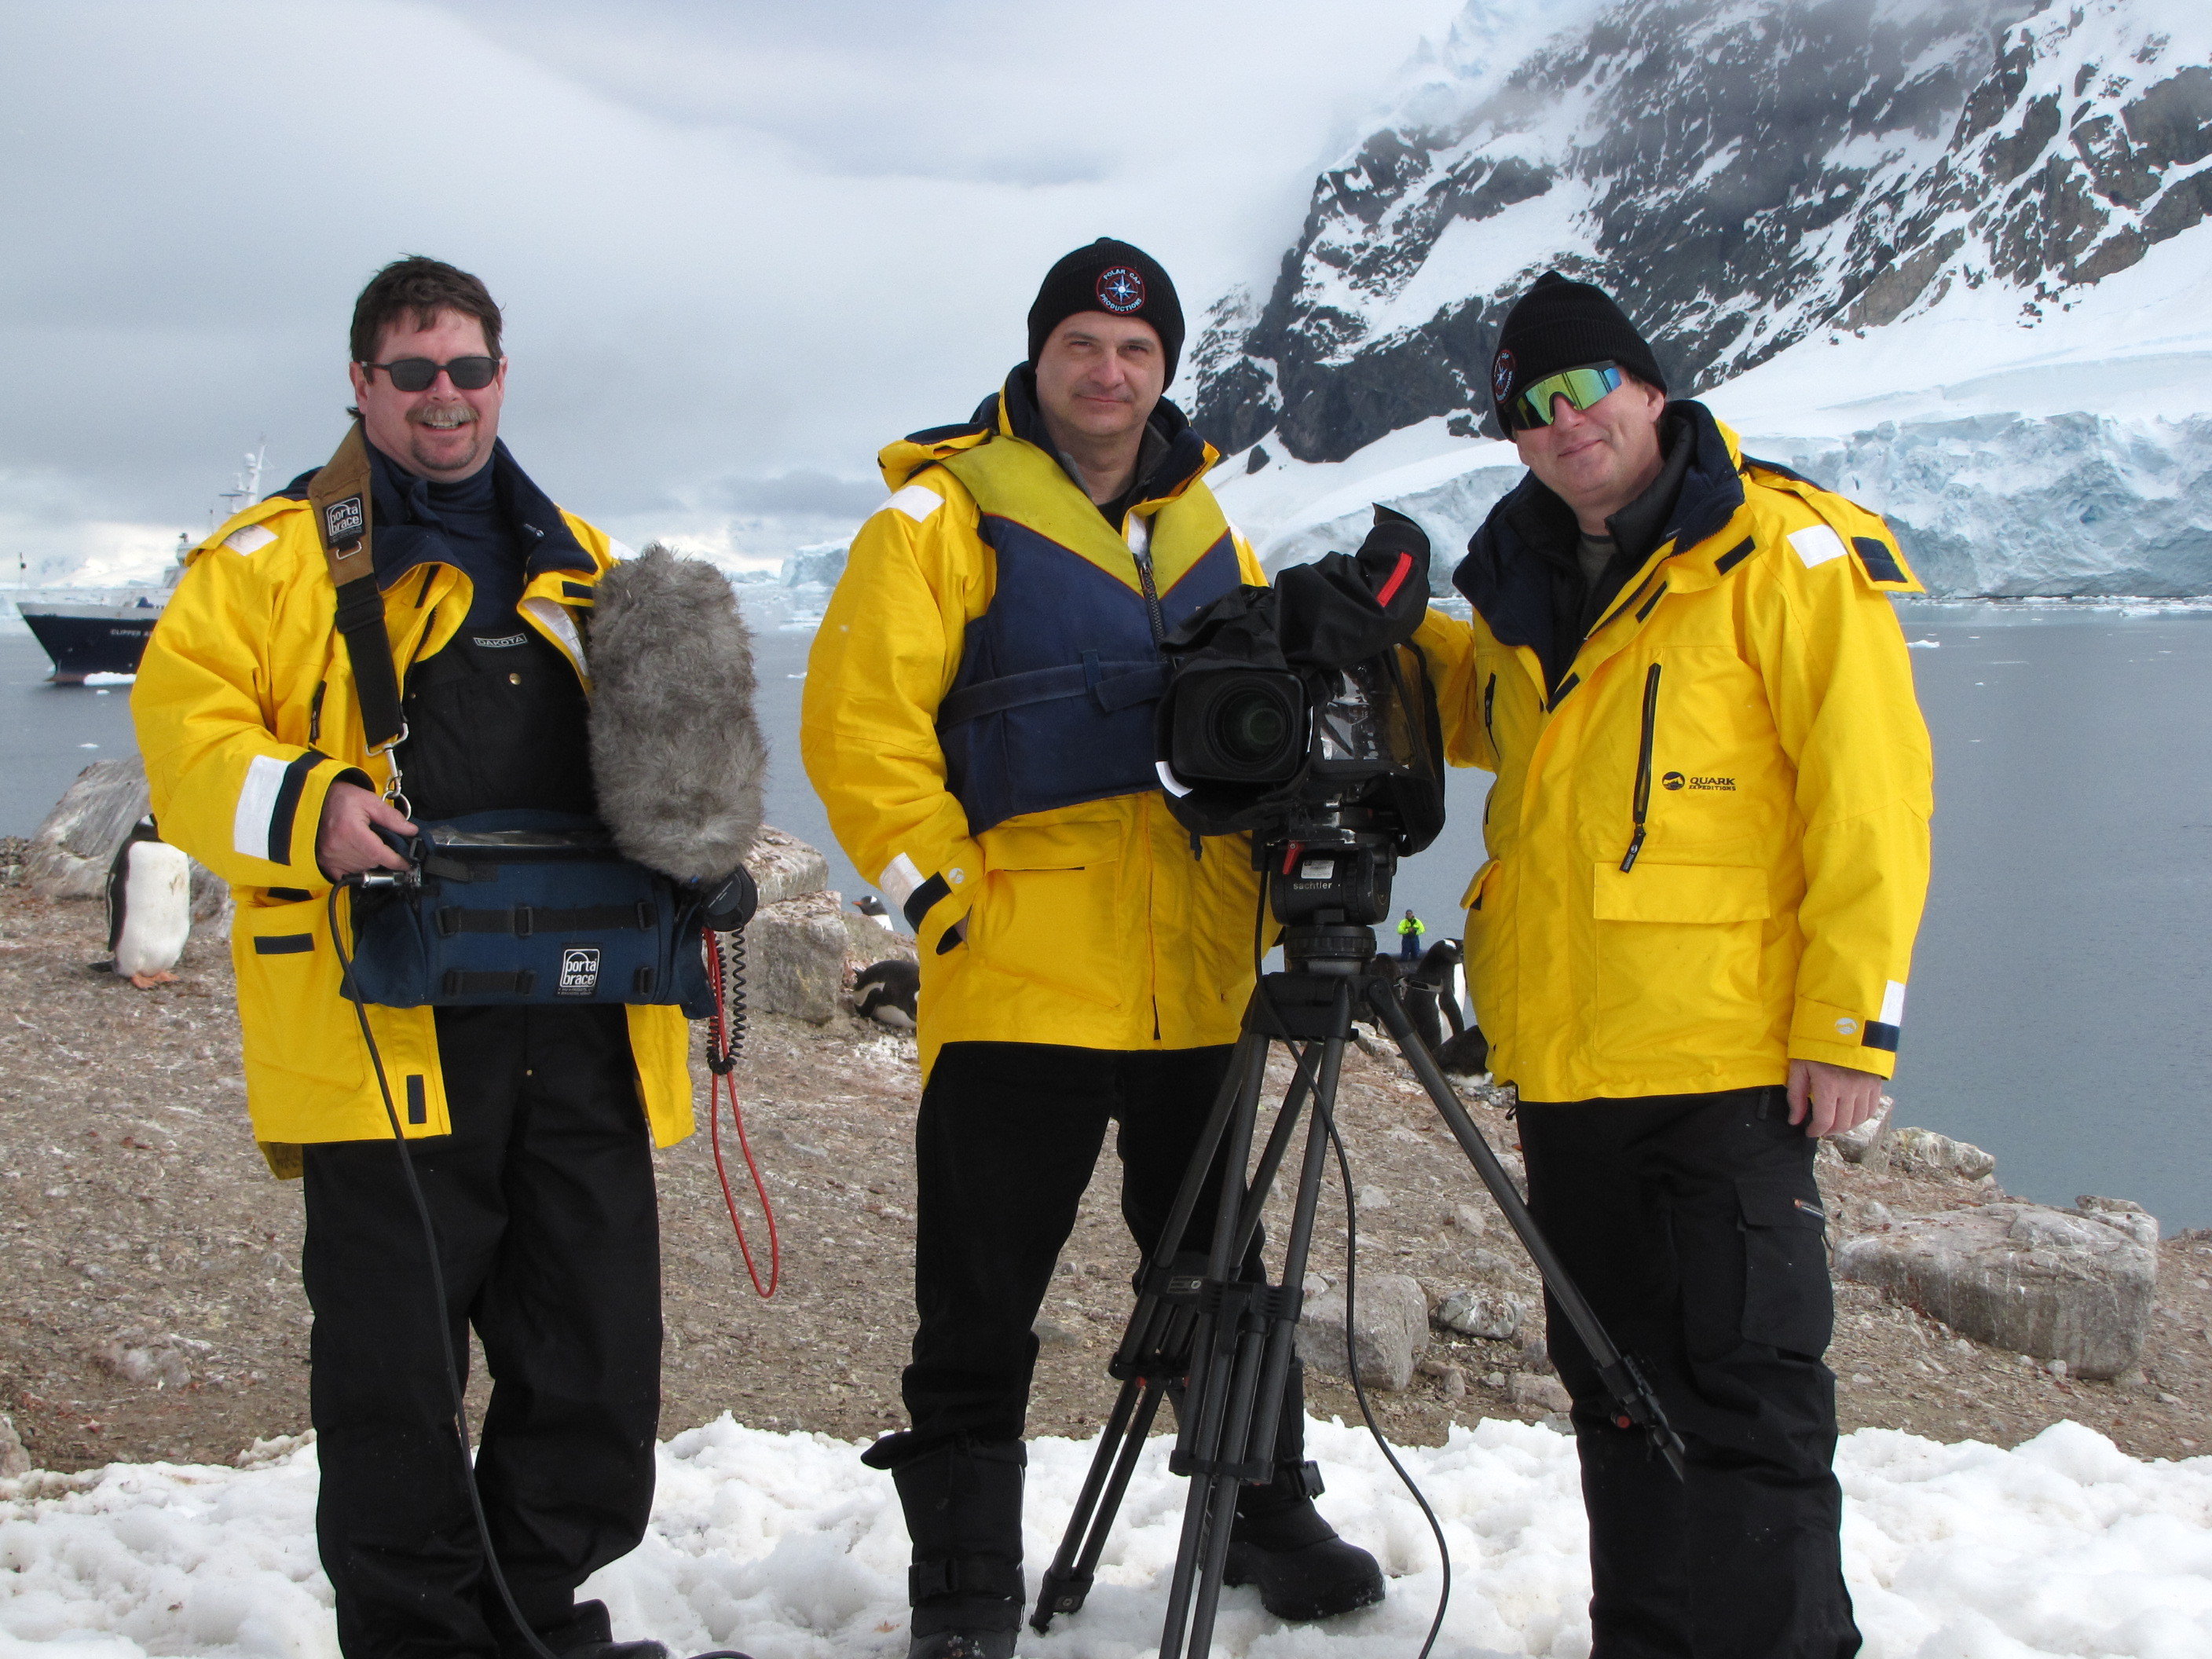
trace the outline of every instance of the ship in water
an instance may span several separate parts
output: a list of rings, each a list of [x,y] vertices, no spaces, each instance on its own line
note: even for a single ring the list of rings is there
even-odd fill
[[[128,587],[21,590],[15,595],[15,608],[53,664],[52,682],[64,684],[83,684],[90,678],[135,677],[147,642],[183,570],[185,556],[195,544],[191,537],[180,534],[174,560],[158,584]],[[233,489],[220,493],[222,506],[213,516],[216,525],[259,499],[259,484],[265,462],[265,442],[246,458]]]

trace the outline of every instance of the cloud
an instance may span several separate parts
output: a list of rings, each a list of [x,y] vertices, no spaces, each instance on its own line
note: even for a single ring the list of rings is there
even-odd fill
[[[330,0],[316,6],[238,1],[11,8],[0,21],[0,176],[8,179],[9,256],[0,273],[0,358],[15,395],[0,403],[0,476],[51,481],[5,503],[19,536],[85,520],[191,524],[260,436],[277,481],[319,463],[343,433],[344,327],[362,282],[400,252],[428,252],[480,272],[506,307],[513,367],[506,431],[525,464],[561,499],[631,539],[681,519],[685,534],[765,547],[781,514],[808,535],[878,495],[873,452],[896,434],[963,416],[1023,353],[1022,318],[1039,274],[1061,251],[1105,233],[1136,240],[1170,264],[1193,314],[1231,280],[1265,276],[1296,228],[1313,171],[1347,139],[1422,35],[1450,20],[1451,0],[1304,0],[1048,4],[740,6],[681,0],[610,7],[568,0]]]

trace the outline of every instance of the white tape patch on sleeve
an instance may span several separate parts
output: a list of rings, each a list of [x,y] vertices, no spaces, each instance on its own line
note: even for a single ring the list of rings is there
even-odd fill
[[[876,884],[889,897],[895,907],[902,911],[907,900],[923,883],[923,877],[909,856],[901,852],[885,866]]]
[[[259,523],[240,526],[223,539],[222,545],[242,556],[249,556],[277,539],[276,533]]]
[[[917,524],[923,523],[944,504],[944,498],[936,492],[921,484],[909,484],[891,495],[886,504],[888,507],[902,512]]]
[[[610,537],[608,544],[608,554],[611,558],[618,562],[632,559],[637,556],[635,551],[625,544]]]
[[[1806,568],[1812,568],[1845,555],[1848,550],[1838,534],[1826,525],[1817,525],[1790,533],[1787,538]]]
[[[1887,981],[1879,1018],[1881,1023],[1893,1026],[1901,1026],[1907,987],[1899,981]]]
[[[270,854],[270,824],[286,775],[287,763],[275,757],[257,755],[251,762],[237,801],[234,823],[234,849],[240,854],[266,860]]]
[[[586,668],[586,658],[583,642],[567,607],[545,599],[531,599],[524,602],[522,609],[537,620],[566,652],[582,672]]]

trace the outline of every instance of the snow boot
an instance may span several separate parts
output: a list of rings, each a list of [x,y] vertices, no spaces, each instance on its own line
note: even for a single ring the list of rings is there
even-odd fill
[[[1293,1361],[1285,1385],[1276,1442],[1274,1477],[1267,1486],[1248,1486],[1240,1490],[1224,1570],[1225,1585],[1258,1585],[1266,1610],[1287,1622],[1326,1619],[1382,1602],[1385,1594],[1384,1578],[1373,1555],[1340,1538],[1311,1502],[1324,1490],[1317,1465],[1304,1459],[1304,1395],[1302,1366]]]
[[[901,1462],[892,1471],[914,1548],[909,1577],[910,1659],[1012,1659],[1025,1598],[1022,1570],[1022,1505],[1026,1446],[1014,1441],[984,1444],[956,1442]]]
[[[1385,1583],[1376,1560],[1368,1552],[1341,1539],[1316,1509],[1310,1498],[1322,1491],[1317,1465],[1279,1466],[1268,1486],[1247,1487],[1240,1495],[1223,1581],[1231,1586],[1257,1584],[1266,1610],[1287,1622],[1326,1619],[1382,1602]]]

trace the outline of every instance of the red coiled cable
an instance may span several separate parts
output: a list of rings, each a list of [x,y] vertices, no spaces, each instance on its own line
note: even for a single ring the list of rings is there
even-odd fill
[[[748,1273],[757,1295],[765,1299],[774,1297],[780,1277],[780,1248],[775,1216],[757,1161],[750,1151],[734,1081],[734,1069],[744,1018],[742,935],[737,935],[737,1030],[732,1029],[728,994],[732,976],[720,936],[706,931],[702,936],[712,965],[714,1006],[707,1056],[711,1075],[709,1099],[710,1143],[721,1188]],[[768,1283],[763,1286],[730,1185],[720,1140],[719,1129],[721,1102],[726,1094],[741,1151],[765,1220],[769,1261]]]

